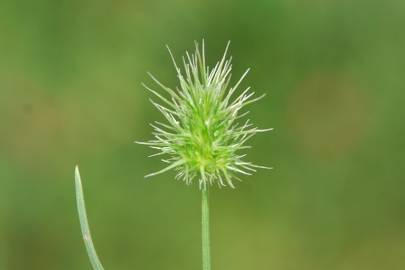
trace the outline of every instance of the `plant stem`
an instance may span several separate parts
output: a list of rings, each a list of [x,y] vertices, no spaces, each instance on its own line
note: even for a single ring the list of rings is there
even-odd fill
[[[210,240],[209,219],[209,201],[208,203],[209,196],[208,191],[208,187],[206,187],[206,188],[202,190],[202,260],[203,270],[211,270],[211,266],[210,245]]]

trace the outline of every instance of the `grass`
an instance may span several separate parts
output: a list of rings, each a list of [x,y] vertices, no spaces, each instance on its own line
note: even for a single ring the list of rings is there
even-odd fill
[[[180,86],[174,90],[164,85],[149,73],[151,78],[163,90],[163,94],[143,84],[145,88],[158,98],[160,103],[151,100],[152,104],[161,112],[166,121],[152,123],[154,139],[144,142],[137,142],[150,147],[158,152],[150,156],[164,157],[160,160],[167,166],[145,176],[150,177],[172,170],[177,171],[176,179],[191,184],[197,181],[201,191],[202,203],[202,270],[211,270],[210,230],[209,221],[209,189],[216,185],[220,187],[235,187],[233,179],[241,180],[238,175],[250,175],[260,168],[270,168],[256,165],[245,160],[246,155],[239,152],[249,147],[245,143],[256,134],[262,132],[270,131],[272,129],[260,129],[251,125],[249,118],[241,124],[240,119],[246,116],[248,112],[242,112],[245,107],[261,99],[264,95],[256,97],[249,86],[235,97],[239,86],[248,73],[249,68],[231,88],[230,83],[232,67],[231,57],[227,58],[228,44],[222,57],[211,70],[206,64],[204,41],[201,51],[196,41],[194,54],[185,53],[187,57],[183,57],[183,71],[179,68],[169,48],[169,52],[176,70]],[[95,270],[104,269],[98,257],[91,236],[86,211],[81,180],[78,167],[76,167],[75,174],[77,204],[82,233],[91,264]]]

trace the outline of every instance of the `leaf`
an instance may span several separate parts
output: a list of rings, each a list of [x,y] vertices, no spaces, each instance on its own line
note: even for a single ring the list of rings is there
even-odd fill
[[[97,254],[92,240],[88,222],[83,192],[82,184],[78,166],[75,166],[75,178],[76,198],[79,217],[81,229],[86,248],[91,264],[94,270],[104,270],[104,269],[99,259]]]

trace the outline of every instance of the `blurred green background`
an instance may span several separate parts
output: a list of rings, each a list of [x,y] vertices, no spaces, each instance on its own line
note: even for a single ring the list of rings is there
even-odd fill
[[[275,167],[274,171],[262,171],[238,184],[237,190],[214,190],[211,197],[213,269],[315,270],[405,269],[405,191],[403,154],[405,149],[404,103],[405,37],[405,1],[293,0],[241,1],[177,1],[0,0],[0,270],[90,269],[80,232],[74,197],[74,164],[80,164],[92,231],[97,249],[106,269],[177,269],[200,269],[200,195],[197,188],[173,180],[173,172],[146,181],[144,175],[163,166],[158,160],[145,158],[152,151],[132,141],[149,139],[151,130],[147,123],[161,118],[148,101],[149,94],[140,86],[141,81],[153,85],[145,72],[150,71],[169,86],[176,86],[175,73],[164,45],[169,44],[177,58],[193,47],[193,41],[205,38],[208,61],[211,65],[221,56],[227,41],[231,40],[231,53],[234,57],[234,77],[240,76],[246,67],[253,68],[244,85],[269,96],[250,108],[250,117],[259,127],[275,127],[274,133],[257,135],[251,142],[254,148],[247,153],[251,161]]]

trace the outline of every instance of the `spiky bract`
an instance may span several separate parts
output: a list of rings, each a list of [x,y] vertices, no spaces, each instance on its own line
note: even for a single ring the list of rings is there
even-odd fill
[[[176,69],[179,82],[179,86],[174,90],[160,83],[153,75],[149,74],[152,78],[168,95],[163,95],[145,85],[143,86],[160,99],[160,103],[151,100],[152,104],[161,112],[167,121],[167,123],[156,122],[152,124],[154,139],[147,142],[140,142],[160,151],[152,156],[165,155],[169,157],[161,160],[169,165],[165,168],[146,177],[159,174],[174,168],[177,172],[176,178],[184,180],[188,184],[192,183],[194,179],[198,178],[200,188],[204,189],[209,185],[216,183],[220,186],[227,186],[234,187],[233,179],[239,179],[236,174],[251,174],[257,168],[266,168],[241,160],[245,155],[240,154],[239,151],[249,147],[244,144],[256,133],[270,130],[271,129],[262,130],[255,127],[247,120],[242,125],[237,121],[249,112],[241,113],[241,109],[247,105],[260,99],[265,95],[254,97],[255,93],[250,91],[250,87],[247,88],[235,98],[232,98],[238,87],[247,74],[249,70],[245,72],[233,87],[229,87],[232,67],[230,58],[226,59],[229,42],[221,60],[211,70],[205,63],[204,41],[200,52],[199,43],[195,42],[195,53],[191,55],[187,52],[183,59],[184,71],[179,68],[169,48],[168,49]]]

